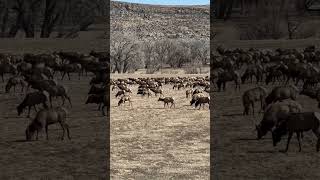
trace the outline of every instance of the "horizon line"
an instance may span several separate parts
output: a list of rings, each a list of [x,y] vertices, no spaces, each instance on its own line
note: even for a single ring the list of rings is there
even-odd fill
[[[170,4],[166,3],[160,3],[160,2],[164,2],[162,1],[158,2],[158,3],[153,3],[153,4],[150,2],[141,2],[133,0],[110,0],[115,2],[130,3],[135,4],[150,5],[155,5],[170,6],[205,6],[210,5],[210,2],[206,3],[192,4],[183,4],[173,3],[175,4],[169,3]],[[169,2],[167,1],[165,1],[165,2]],[[142,1],[144,0],[139,0]]]

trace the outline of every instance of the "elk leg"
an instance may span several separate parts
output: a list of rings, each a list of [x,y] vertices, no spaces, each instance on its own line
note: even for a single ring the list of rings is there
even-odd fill
[[[46,136],[47,141],[48,139],[48,125],[45,126]]]
[[[34,104],[33,108],[34,107],[35,112],[37,112],[36,106]]]
[[[28,109],[28,113],[27,118],[31,117],[30,116],[31,105],[30,107],[29,105]]]
[[[61,139],[62,141],[64,138],[65,130],[64,125],[61,121],[60,124],[60,125],[63,131],[63,133]]]
[[[38,140],[38,136],[39,132],[40,131],[36,130],[37,132],[36,136],[36,140]]]
[[[301,152],[301,147],[300,136],[300,132],[296,132],[298,142],[299,146],[299,152]]]
[[[254,102],[252,102],[251,104],[252,106],[253,114],[253,116],[255,112],[254,111]]]
[[[244,115],[248,114],[247,113],[247,107],[244,107],[243,114]]]
[[[67,72],[63,72],[61,80],[63,80],[66,73]],[[62,72],[61,71],[61,73],[62,73]]]
[[[105,110],[105,105],[103,105],[101,109],[102,111],[102,115],[105,116],[106,116],[105,113],[104,108]]]
[[[16,91],[16,85],[14,85],[14,94]]]
[[[68,71],[67,73],[69,80],[71,80],[70,77],[70,75]]]
[[[284,152],[287,152],[289,148],[289,144],[292,136],[293,134],[293,132],[289,132],[287,143],[286,148]]]
[[[51,107],[52,109],[52,96],[50,94],[49,99]]]
[[[71,107],[72,107],[72,105],[70,97],[66,96],[66,98],[67,98],[69,102]]]
[[[101,108],[101,103],[99,103],[98,110],[98,112]]]
[[[71,140],[69,129],[69,128],[68,124],[64,123],[64,126],[67,131],[67,135],[69,140]]]
[[[64,96],[61,96],[62,100],[62,107],[65,103],[65,99]]]
[[[312,130],[314,134],[315,134],[318,139],[317,138],[317,143],[316,148],[317,152],[319,152],[320,146],[320,133],[318,129],[314,129]]]
[[[320,137],[318,137],[316,150],[318,151],[316,152],[319,152],[320,144]]]

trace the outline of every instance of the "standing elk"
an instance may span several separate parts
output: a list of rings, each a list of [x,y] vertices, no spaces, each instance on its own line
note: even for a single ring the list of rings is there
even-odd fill
[[[245,91],[242,97],[243,106],[244,108],[243,115],[249,115],[250,105],[252,108],[252,113],[254,116],[254,104],[256,101],[260,101],[261,106],[261,110],[265,108],[265,99],[267,95],[267,91],[265,88],[261,87],[258,87]]]

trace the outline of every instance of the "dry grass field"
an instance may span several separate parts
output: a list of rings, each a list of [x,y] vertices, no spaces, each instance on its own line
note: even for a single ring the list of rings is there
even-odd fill
[[[96,105],[86,105],[85,102],[89,88],[89,81],[93,75],[91,74],[78,80],[77,75],[72,73],[71,82],[67,79],[57,82],[67,86],[73,105],[72,109],[68,103],[65,106],[69,112],[67,119],[70,128],[71,140],[66,139],[63,141],[58,140],[62,133],[60,126],[56,124],[49,126],[49,141],[46,140],[44,130],[39,136],[39,141],[25,142],[25,129],[31,120],[25,117],[28,115],[24,112],[21,116],[18,116],[16,108],[22,101],[25,95],[24,93],[13,93],[13,90],[9,93],[4,92],[5,83],[0,82],[0,151],[1,155],[0,162],[0,179],[30,179],[34,180],[41,179],[66,179],[70,180],[77,179],[81,179],[85,180],[92,179],[104,179],[106,176],[106,120],[97,109]],[[1,43],[1,52],[13,52],[18,54],[26,52],[40,53],[49,52],[53,50],[75,51],[87,53],[93,49],[101,51],[105,48],[101,40],[96,42],[75,40],[62,41],[50,40],[25,40],[9,41],[8,39],[7,44]],[[55,105],[61,105],[61,99],[59,98],[53,101]],[[56,73],[55,78],[60,79],[61,75]],[[35,113],[32,108],[31,117],[34,117]],[[9,76],[5,76],[6,83]],[[20,86],[16,89],[20,92]],[[88,45],[91,45],[88,50]]]
[[[173,90],[171,85],[163,85],[164,96],[173,96],[176,102],[176,107],[171,109],[163,107],[163,102],[158,102],[158,97],[153,96],[149,98],[137,95],[137,91],[138,85],[132,86],[133,109],[128,104],[122,107],[117,106],[118,99],[115,97],[116,89],[111,94],[111,179],[177,179],[209,179],[209,142],[210,138],[209,127],[209,111],[207,105],[203,111],[190,106],[190,99],[185,97],[185,90]],[[129,74],[124,75],[111,75],[113,79],[132,77],[171,77],[176,75],[168,74],[153,75]],[[179,75],[182,76],[196,76],[194,75]]]
[[[215,177],[216,178],[228,180],[237,179],[266,179],[270,180],[281,179],[304,179],[315,180],[320,178],[319,168],[320,160],[320,154],[316,152],[316,139],[314,135],[311,131],[304,133],[304,137],[302,141],[302,152],[299,153],[298,143],[295,135],[291,141],[288,153],[284,153],[278,152],[286,147],[287,136],[283,137],[279,144],[273,148],[271,133],[269,133],[262,139],[258,141],[255,129],[254,122],[259,123],[262,119],[262,113],[254,116],[242,116],[243,109],[241,97],[244,91],[257,86],[252,84],[242,85],[240,92],[235,92],[233,88],[234,84],[230,83],[226,92],[215,92],[215,108],[212,119],[215,123],[210,137],[214,138],[214,150],[213,148]],[[317,102],[305,96],[300,95],[297,100],[303,107],[305,111],[320,111],[317,107]],[[256,110],[260,110],[260,106],[256,103]],[[265,87],[270,91],[272,86]]]

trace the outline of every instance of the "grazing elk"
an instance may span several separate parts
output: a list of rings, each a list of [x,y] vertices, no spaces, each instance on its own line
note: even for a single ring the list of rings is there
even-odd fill
[[[27,117],[30,117],[30,111],[31,107],[34,107],[35,111],[37,111],[35,105],[42,104],[44,108],[48,108],[48,105],[46,103],[48,98],[46,97],[49,96],[45,94],[45,93],[37,91],[37,92],[28,93],[22,102],[17,108],[18,116],[20,116],[23,111],[27,106],[28,108],[28,113]]]
[[[36,116],[31,123],[30,123],[25,132],[26,134],[26,140],[29,141],[31,140],[35,132],[37,132],[36,139],[37,141],[38,139],[38,134],[43,128],[44,126],[46,134],[46,139],[48,140],[49,139],[48,134],[48,126],[52,124],[59,123],[63,131],[63,133],[60,139],[63,140],[65,134],[65,130],[67,130],[67,134],[69,139],[71,139],[69,130],[69,126],[66,122],[67,114],[67,110],[64,108],[60,107],[56,107],[56,108],[43,109],[38,112]]]
[[[257,139],[260,139],[267,134],[268,131],[271,131],[274,126],[285,116],[289,113],[296,112],[301,112],[302,110],[302,106],[297,102],[289,99],[281,102],[277,102],[266,107],[264,115],[262,121],[257,125],[256,126],[257,135]]]
[[[291,86],[279,86],[274,88],[270,94],[266,97],[265,102],[266,100],[266,105],[268,105],[277,101],[281,101],[289,98],[293,100],[296,100],[297,94],[298,96],[299,91],[297,87],[293,85],[289,85]]]
[[[155,93],[155,96],[157,96],[157,94],[160,94],[160,96],[165,96],[163,94],[163,90],[158,88],[157,89],[155,88],[150,88],[151,91]]]
[[[173,97],[165,97],[163,98],[159,97],[158,101],[163,101],[164,103],[164,109],[166,105],[169,107],[169,103],[171,103],[170,109],[173,105],[175,108],[175,104],[174,99]]]
[[[293,133],[297,133],[297,138],[299,145],[299,152],[301,152],[300,133],[311,130],[316,135],[317,139],[316,151],[318,152],[320,147],[320,131],[319,127],[320,123],[320,113],[316,112],[305,112],[301,113],[291,113],[289,114],[279,122],[278,123],[276,127],[272,132],[273,141],[273,145],[276,146],[279,141],[281,140],[281,136],[283,136],[288,131],[289,134],[288,137],[286,148],[283,152],[287,152],[289,148],[289,144]]]
[[[197,108],[199,104],[199,109],[200,111],[202,105],[203,108],[203,110],[206,103],[209,105],[209,109],[210,107],[210,97],[199,97],[195,103],[195,108]]]
[[[193,94],[193,90],[191,89],[187,90],[186,91],[186,98],[189,98],[190,95]]]
[[[78,78],[80,81],[81,71],[82,73],[82,68],[81,64],[77,63],[74,63],[70,64],[66,64],[62,65],[61,70],[61,72],[63,72],[61,80],[63,80],[65,75],[67,74],[67,75],[70,81],[70,73],[76,72],[77,74],[78,72]]]
[[[17,70],[15,66],[11,64],[6,63],[2,63],[1,65],[0,63],[0,74],[2,78],[2,82],[4,82],[4,74],[8,73],[11,74],[15,75],[17,74]]]
[[[8,81],[5,87],[6,94],[7,92],[8,94],[12,86],[14,88],[14,92],[16,92],[16,85],[20,85],[21,87],[21,92],[23,92],[25,87],[29,86],[28,85],[26,81],[24,81],[24,79],[20,76],[13,76],[15,77],[11,77]]]
[[[72,107],[72,105],[70,97],[68,96],[66,88],[62,85],[59,85],[59,84],[55,86],[50,86],[45,89],[49,94],[49,99],[51,107],[52,107],[52,98],[55,97],[61,97],[62,99],[62,105],[66,104],[65,103],[65,99],[67,99],[68,100],[71,107]]]
[[[125,95],[121,97],[118,103],[118,106],[122,106],[120,105],[126,103],[124,102],[129,102],[129,104],[132,108],[133,107],[131,97],[130,95]]]
[[[193,95],[191,100],[190,103],[191,107],[200,97],[205,97],[205,95],[201,93],[197,93],[199,94],[195,94]]]

